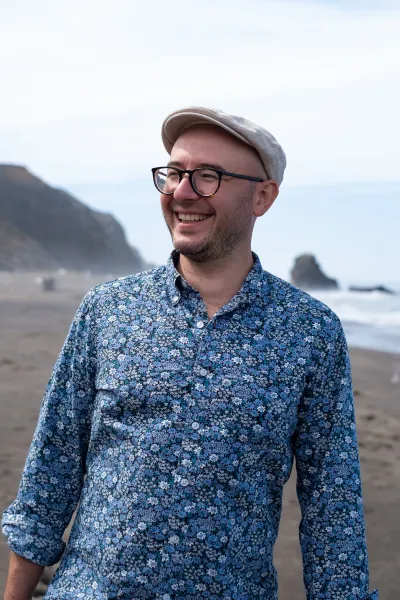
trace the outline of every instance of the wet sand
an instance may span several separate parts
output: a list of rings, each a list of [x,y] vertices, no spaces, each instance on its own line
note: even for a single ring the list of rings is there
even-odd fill
[[[0,274],[0,513],[15,499],[23,466],[36,424],[42,396],[56,358],[61,348],[75,310],[85,292],[96,283],[113,277],[67,274],[57,276],[56,291],[45,293],[36,281],[39,274]],[[396,382],[396,369],[400,369],[400,355],[351,348],[351,356],[365,507],[371,588],[379,587],[381,600],[398,600],[400,595],[400,381]],[[304,600],[305,596],[302,580],[298,535],[299,511],[295,489],[294,471],[284,491],[284,505],[280,530],[275,553],[275,562],[279,575],[279,600]],[[0,591],[4,589],[8,560],[8,549],[4,537],[0,535]]]

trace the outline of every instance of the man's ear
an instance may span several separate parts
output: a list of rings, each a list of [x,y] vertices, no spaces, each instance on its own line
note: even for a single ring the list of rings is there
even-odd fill
[[[279,193],[279,187],[277,183],[271,180],[257,184],[261,187],[255,191],[254,197],[253,212],[254,216],[259,217],[265,214],[270,208],[277,197]]]

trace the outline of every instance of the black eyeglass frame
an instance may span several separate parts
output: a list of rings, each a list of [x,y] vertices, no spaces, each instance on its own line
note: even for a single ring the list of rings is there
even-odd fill
[[[179,185],[183,179],[183,174],[188,173],[189,177],[189,182],[195,193],[203,197],[213,197],[218,191],[221,184],[222,176],[229,176],[242,179],[259,182],[263,182],[267,180],[256,177],[233,173],[213,168],[214,167],[201,167],[191,170],[185,170],[170,166],[159,166],[151,169],[153,176],[153,181],[156,188],[161,194],[172,195],[175,190],[171,192],[164,192],[159,189],[156,183],[156,172],[160,169],[173,169],[179,173]],[[193,186],[193,174],[200,170],[209,170],[218,174],[218,186],[216,190],[213,194],[202,194]]]

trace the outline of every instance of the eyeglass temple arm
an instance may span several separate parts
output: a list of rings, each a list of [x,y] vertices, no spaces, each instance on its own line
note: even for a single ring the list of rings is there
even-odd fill
[[[233,173],[224,171],[220,171],[221,175],[227,175],[242,179],[246,179],[248,180],[262,182],[266,181],[267,180],[256,177],[249,176],[238,174]]]

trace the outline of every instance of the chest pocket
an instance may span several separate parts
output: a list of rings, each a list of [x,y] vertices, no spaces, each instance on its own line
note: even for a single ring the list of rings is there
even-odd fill
[[[153,348],[148,345],[145,349],[141,348],[140,354],[127,356],[121,362],[109,361],[105,355],[98,364],[98,371],[96,379],[96,387],[97,391],[94,410],[94,424],[98,424],[122,430],[126,427],[133,428],[139,428],[157,421],[171,418],[190,386],[190,371],[183,366],[181,361],[167,359],[153,360],[152,353]]]

